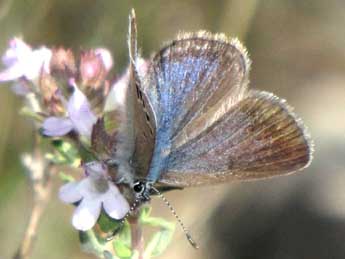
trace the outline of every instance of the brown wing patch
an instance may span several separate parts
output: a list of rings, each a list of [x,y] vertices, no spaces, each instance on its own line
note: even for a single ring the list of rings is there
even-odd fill
[[[186,186],[207,184],[233,180],[245,180],[262,178],[295,172],[308,166],[311,160],[313,147],[312,142],[301,120],[293,113],[291,108],[285,102],[272,94],[264,92],[251,91],[248,96],[232,108],[213,124],[195,138],[191,139],[172,154],[169,161],[169,165],[166,173],[162,174],[161,181],[167,184]]]

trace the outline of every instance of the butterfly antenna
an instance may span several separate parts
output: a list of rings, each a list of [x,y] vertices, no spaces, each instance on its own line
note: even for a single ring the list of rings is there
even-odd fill
[[[172,213],[175,217],[182,229],[185,235],[190,244],[196,249],[200,248],[199,247],[198,245],[193,239],[187,228],[185,226],[180,218],[177,214],[175,210],[170,203],[163,194],[154,187],[153,186],[151,187],[164,202],[171,211]]]

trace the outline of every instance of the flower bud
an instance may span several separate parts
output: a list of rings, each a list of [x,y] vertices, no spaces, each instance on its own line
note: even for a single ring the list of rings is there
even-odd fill
[[[50,64],[52,74],[56,74],[67,78],[72,77],[74,77],[76,73],[76,69],[75,60],[73,53],[70,49],[66,49],[59,47],[61,48],[57,48],[53,49],[53,53],[52,58]]]
[[[42,71],[39,82],[40,92],[41,98],[44,105],[47,109],[48,113],[51,115],[60,115],[64,113],[65,109],[62,103],[61,98],[61,94],[59,94],[60,91],[56,82],[53,77],[49,74]]]
[[[104,82],[105,78],[106,78],[109,66],[109,61],[107,57],[105,62],[104,63],[102,54],[97,54],[95,50],[88,50],[90,51],[86,51],[81,54],[80,66],[79,71],[80,69],[80,75],[82,83],[82,85],[88,86],[94,89],[99,89]]]

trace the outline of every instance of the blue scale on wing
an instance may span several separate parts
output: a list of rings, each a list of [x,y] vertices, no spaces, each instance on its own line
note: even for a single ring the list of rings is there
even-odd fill
[[[162,50],[154,57],[148,72],[148,79],[144,82],[143,87],[153,109],[156,119],[156,138],[154,151],[149,172],[147,179],[155,183],[167,169],[172,153],[181,145],[202,132],[207,124],[202,122],[210,111],[219,114],[209,119],[208,123],[213,123],[225,108],[223,98],[228,100],[226,106],[230,106],[242,97],[245,91],[247,79],[246,74],[249,64],[245,56],[245,52],[239,50],[235,43],[231,43],[223,39],[211,39],[209,34],[200,34],[188,35],[175,41]]]
[[[160,172],[164,171],[166,164],[166,159],[169,155],[171,150],[171,138],[175,132],[175,126],[179,119],[183,117],[188,111],[184,109],[184,103],[188,101],[186,98],[193,89],[194,91],[196,82],[200,79],[200,74],[197,68],[203,65],[210,66],[210,62],[201,58],[190,57],[185,59],[183,63],[179,62],[163,62],[161,69],[161,71],[167,71],[169,72],[160,74],[157,80],[157,86],[159,89],[159,107],[153,109],[158,111],[157,116],[156,142],[149,173],[148,180],[155,181],[159,178]],[[208,75],[206,72],[206,78]]]

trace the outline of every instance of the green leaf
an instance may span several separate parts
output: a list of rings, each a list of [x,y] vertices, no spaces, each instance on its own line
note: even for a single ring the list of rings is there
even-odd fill
[[[118,236],[118,239],[122,241],[125,245],[130,246],[131,244],[131,232],[129,223],[126,220],[125,223],[124,223],[122,228]]]
[[[53,159],[55,155],[55,160],[63,162],[66,164],[69,164],[75,167],[77,167],[80,163],[80,159],[78,150],[70,143],[66,141],[60,140],[62,139],[52,140],[52,144],[58,153],[53,155]]]
[[[100,228],[102,231],[107,233],[109,232],[113,232],[123,225],[121,223],[121,221],[116,220],[110,217],[103,211],[102,211],[100,216],[98,220],[98,225],[99,223]]]
[[[110,135],[111,135],[116,132],[116,131],[119,126],[119,122],[118,113],[115,111],[108,111],[104,113],[104,125],[106,132]]]
[[[75,179],[70,175],[68,175],[63,172],[59,172],[59,176],[62,181],[66,183],[75,181]]]
[[[174,230],[167,229],[163,229],[156,233],[155,233],[150,241],[147,246],[144,253],[144,258],[148,258],[155,257],[160,255],[165,251],[171,240],[174,232]]]
[[[140,215],[139,219],[144,221],[149,218],[150,215],[152,210],[152,207],[148,206],[143,206],[140,211]]]
[[[121,258],[130,258],[132,254],[130,246],[126,245],[123,241],[119,239],[115,239],[113,242],[113,246],[115,250],[117,256]]]
[[[139,219],[141,224],[149,225],[149,226],[162,228],[168,230],[174,231],[175,227],[175,224],[171,222],[164,220],[166,219],[155,217],[142,217]]]
[[[155,233],[145,249],[145,254],[144,258],[150,258],[162,254],[169,244],[172,238],[175,228],[175,224],[164,219],[155,217],[150,217],[151,207],[146,206],[142,208],[140,212],[139,222],[144,225],[148,225],[152,227],[156,227],[160,228],[159,232]]]
[[[79,139],[83,142],[83,145],[80,145],[79,148],[79,155],[81,158],[83,162],[88,162],[92,161],[97,160],[97,157],[86,147],[90,147],[90,144],[88,140],[88,143],[84,143],[86,142],[82,140],[84,139],[82,138]]]
[[[60,154],[58,153],[54,154],[50,153],[47,153],[45,156],[46,159],[54,163],[55,164],[67,164],[68,162],[66,158]]]
[[[121,229],[114,240],[113,241],[113,246],[117,256],[122,259],[133,259],[137,258],[136,253],[131,250],[131,232],[129,222],[125,221],[122,226]]]
[[[37,121],[38,122],[42,122],[44,120],[43,117],[31,109],[26,106],[25,106],[21,108],[19,114],[30,118]]]
[[[104,253],[105,248],[104,244],[100,242],[99,241],[95,233],[91,230],[84,232],[83,231],[79,231],[79,237],[81,245],[82,250],[86,252],[92,253],[98,256],[103,256],[103,251]]]
[[[104,259],[116,259],[119,258],[111,254],[111,252],[107,250],[106,249],[103,253]]]

